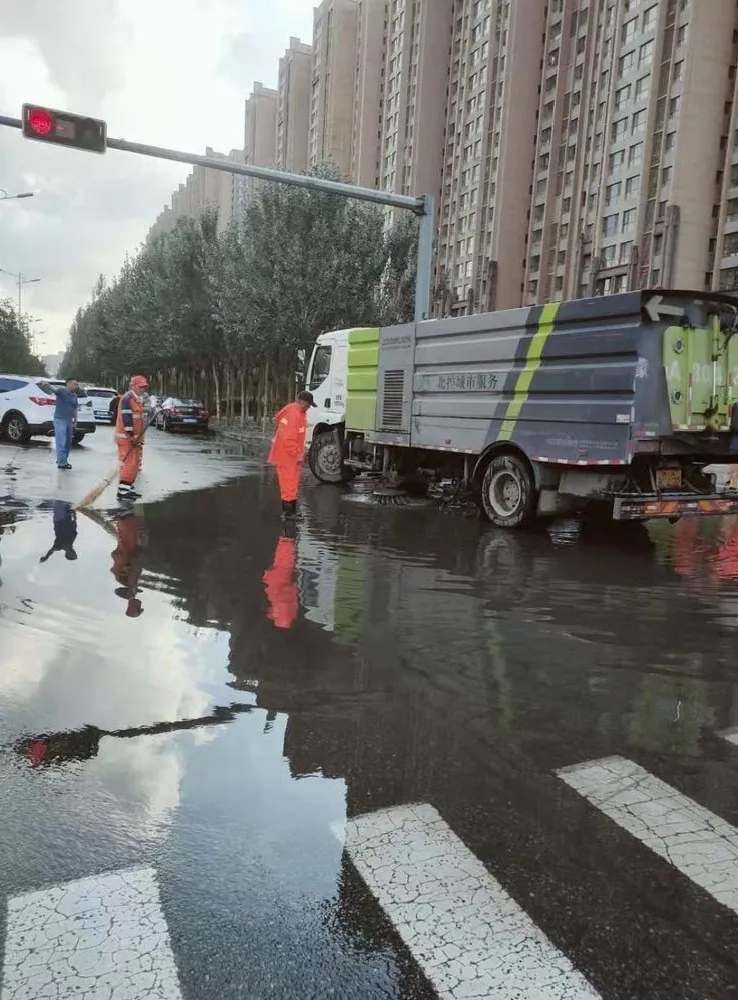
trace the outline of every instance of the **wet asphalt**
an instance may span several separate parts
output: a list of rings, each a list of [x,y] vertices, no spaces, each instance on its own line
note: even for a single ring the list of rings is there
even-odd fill
[[[738,913],[562,782],[556,771],[586,761],[622,755],[733,827],[738,827],[738,746],[723,736],[738,724],[738,523],[724,520],[621,530],[563,524],[531,533],[502,533],[436,504],[380,502],[356,488],[343,491],[304,482],[299,527],[284,534],[272,475],[236,446],[151,431],[146,447],[141,504],[122,510],[109,490],[90,513],[69,514],[72,505],[114,466],[111,432],[105,428],[72,453],[73,472],[57,473],[47,442],[0,450],[0,952],[11,931],[5,900],[94,875],[142,866],[155,871],[181,992],[91,992],[102,997],[429,999],[441,995],[547,1000],[575,993],[537,990],[521,976],[515,992],[439,991],[427,952],[414,946],[374,887],[367,885],[336,833],[345,821],[388,808],[427,802],[546,937],[606,1000],[718,1000],[738,995]],[[66,995],[45,986],[27,997]],[[737,863],[725,866],[725,879],[738,878]]]

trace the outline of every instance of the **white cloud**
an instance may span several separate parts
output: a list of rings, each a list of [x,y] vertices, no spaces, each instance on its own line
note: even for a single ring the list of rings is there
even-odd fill
[[[111,136],[198,152],[209,146],[225,151],[243,144],[243,104],[255,79],[276,86],[278,60],[292,35],[311,40],[313,0],[182,0],[175,6],[165,0],[77,0],[73,3],[49,3],[45,0],[4,0],[0,30],[0,113],[18,118],[23,101],[32,101],[105,118]],[[42,344],[48,353],[62,348],[75,310],[86,301],[98,273],[116,274],[126,253],[135,250],[173,190],[187,175],[189,167],[113,151],[101,156],[50,147],[24,139],[16,130],[0,128],[0,186],[12,192],[33,189],[36,197],[0,205],[0,268],[43,280],[25,287],[23,309],[41,318]],[[16,295],[14,279],[0,273],[0,297]]]

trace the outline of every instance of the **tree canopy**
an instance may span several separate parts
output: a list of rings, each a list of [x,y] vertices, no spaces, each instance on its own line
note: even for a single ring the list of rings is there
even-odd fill
[[[19,321],[19,317],[10,300],[1,300],[0,305],[0,371],[23,375],[46,375],[44,363],[32,352],[31,339],[26,326]]]
[[[89,303],[78,311],[70,331],[70,346],[61,368],[62,374],[114,385],[136,371],[146,373],[159,391],[207,396],[220,415],[259,416],[293,391],[297,351],[309,351],[320,332],[352,326],[401,322],[413,317],[417,224],[413,215],[399,213],[390,225],[383,209],[337,196],[276,184],[260,184],[249,197],[244,215],[219,236],[215,212],[205,212],[200,219],[180,219],[172,231],[141,247],[111,283],[100,276]],[[323,166],[317,173],[338,180],[335,169]]]

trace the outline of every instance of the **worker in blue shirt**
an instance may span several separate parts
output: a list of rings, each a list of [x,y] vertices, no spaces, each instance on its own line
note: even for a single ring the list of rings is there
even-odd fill
[[[65,386],[58,389],[56,393],[56,403],[54,417],[54,428],[57,468],[64,470],[68,470],[72,468],[68,460],[77,419],[78,405],[78,383],[75,379],[71,378],[66,380]]]

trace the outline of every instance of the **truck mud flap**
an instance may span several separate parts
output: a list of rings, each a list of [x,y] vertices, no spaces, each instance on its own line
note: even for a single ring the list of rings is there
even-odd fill
[[[722,515],[738,515],[738,492],[696,496],[692,494],[674,494],[657,496],[651,495],[622,495],[614,497],[613,519],[618,521]]]

